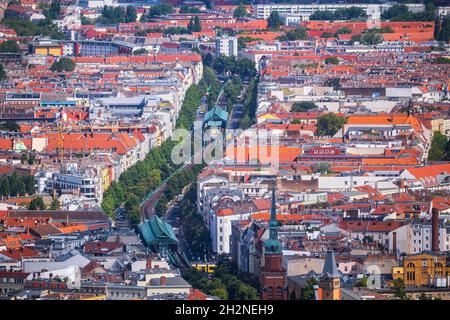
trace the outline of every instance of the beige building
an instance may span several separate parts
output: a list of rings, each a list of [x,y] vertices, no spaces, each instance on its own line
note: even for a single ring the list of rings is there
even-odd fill
[[[318,274],[322,272],[324,265],[325,260],[320,258],[311,257],[291,256],[283,256],[283,264],[287,271],[287,276],[305,275],[312,271]]]

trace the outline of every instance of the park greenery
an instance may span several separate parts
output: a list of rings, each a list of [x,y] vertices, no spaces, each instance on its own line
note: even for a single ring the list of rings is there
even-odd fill
[[[391,28],[387,27],[388,28],[376,29],[371,29],[361,34],[353,35],[351,39],[352,44],[353,43],[358,42],[367,45],[376,45],[382,42],[383,38],[382,33],[392,33],[393,31]]]
[[[193,268],[183,271],[182,274],[183,278],[190,283],[193,287],[198,289],[207,294],[219,297],[220,299],[239,300],[255,300],[259,299],[258,291],[259,281],[255,275],[240,270],[233,264],[231,260],[226,257],[221,255],[216,263],[216,266],[213,278],[210,280],[200,272]]]
[[[30,201],[28,209],[31,210],[45,210],[46,207],[42,197],[39,196],[34,198]]]
[[[409,10],[407,6],[403,4],[397,4],[391,7],[382,13],[381,17],[385,20],[393,21],[397,22],[408,21],[433,21],[435,17],[435,6],[431,3],[426,3],[426,10],[424,11],[415,13]]]
[[[209,232],[204,224],[201,216],[197,212],[197,204],[196,206],[197,192],[196,185],[192,184],[189,188],[179,206],[178,215],[180,218],[181,225],[185,239],[188,244],[193,257],[202,257],[208,253],[207,250],[211,244],[211,240]]]
[[[5,70],[3,64],[0,63],[0,81],[5,80],[7,79],[7,75]]]
[[[238,38],[238,50],[241,50],[247,47],[247,43],[255,41],[259,41],[263,39],[259,38],[256,38],[245,36]]]
[[[299,102],[294,102],[291,108],[291,112],[303,112],[307,111],[311,109],[317,108],[317,106],[314,102],[310,101],[303,101]]]
[[[326,63],[324,64],[328,64],[337,65],[339,64],[339,59],[336,57],[330,57],[326,58],[324,62]]]
[[[442,19],[438,16],[437,15],[435,22],[434,36],[437,41],[441,41],[447,44],[450,40],[450,17],[448,16],[444,17],[444,19]]]
[[[256,73],[255,64],[254,62],[246,58],[237,58],[233,56],[228,57],[222,55],[214,59],[212,66],[217,73],[221,75],[239,76],[243,81],[254,77]]]
[[[163,181],[174,173],[179,166],[175,164],[171,161],[171,154],[176,142],[169,140],[165,140],[161,145],[150,150],[145,159],[136,163],[125,171],[117,181],[113,182],[104,195],[102,203],[102,208],[108,216],[114,219],[116,210],[119,206],[124,205],[132,225],[137,225],[140,220],[140,213],[139,204],[149,193],[159,187]],[[195,114],[202,97],[204,95],[206,86],[202,84],[203,80],[197,85],[191,85],[187,91],[181,108],[180,115],[177,121],[176,128],[184,128],[189,130],[192,126],[195,119]],[[188,174],[178,172],[169,187],[179,191],[186,185],[181,185],[191,178]],[[163,201],[156,210],[162,210]]]
[[[16,41],[12,40],[6,40],[0,44],[0,53],[20,53],[21,51],[20,47],[19,46]]]
[[[7,122],[0,123],[0,131],[17,132],[20,130],[20,125],[13,121],[5,121]]]
[[[314,12],[310,15],[309,19],[312,20],[352,20],[367,21],[367,15],[363,9],[353,6],[348,8],[333,11],[325,10],[318,10]]]
[[[276,38],[279,40],[282,41],[307,40],[308,39],[308,35],[305,28],[299,27],[292,30],[287,31],[286,33]]]
[[[319,284],[317,280],[316,279],[311,277],[307,280],[305,285],[301,290],[300,296],[300,300],[315,300],[314,286],[318,285]]]
[[[233,17],[235,18],[239,18],[246,17],[248,14],[246,9],[245,6],[241,4],[233,11]]]
[[[151,7],[147,13],[147,15],[143,15],[141,18],[141,22],[145,22],[149,21],[158,16],[161,16],[169,14],[174,12],[174,7],[169,4],[161,3],[163,4],[158,4],[151,6]]]
[[[15,172],[10,175],[3,175],[0,179],[0,195],[4,197],[13,196],[18,196],[33,195],[35,192],[35,185],[34,176],[30,175],[20,175]]]
[[[72,59],[63,57],[64,58],[61,58],[57,61],[52,64],[50,68],[51,71],[60,73],[61,72],[70,72],[74,71],[76,66],[75,62],[72,61]]]
[[[257,105],[257,93],[258,77],[254,77],[250,82],[244,94],[243,101],[243,116],[240,123],[240,128],[245,129],[249,128],[255,120],[256,109]]]
[[[329,87],[333,87],[334,90],[338,90],[341,89],[340,78],[330,78],[325,81],[324,85]]]
[[[320,136],[334,136],[338,131],[342,129],[346,122],[346,118],[336,115],[332,113],[328,113],[319,117],[317,123],[317,134]]]
[[[350,28],[346,27],[341,27],[343,28],[339,28],[336,32],[336,34],[351,34],[352,32],[352,30]]]
[[[323,174],[330,173],[331,171],[331,164],[327,162],[316,162],[318,163],[314,163],[311,168],[314,173],[319,173]]]
[[[192,32],[200,32],[202,29],[200,21],[198,16],[194,16],[196,17],[192,17],[189,22],[188,27],[187,29]]]
[[[393,280],[394,296],[399,299],[402,300],[408,300],[408,298],[406,294],[406,290],[405,285],[403,279],[400,278],[398,279]]]
[[[224,89],[224,94],[223,92],[226,102],[226,110],[229,114],[230,113],[233,107],[233,105],[237,103],[239,95],[243,87],[242,81],[240,77],[233,77],[227,84]]]
[[[60,31],[56,25],[49,19],[42,20],[36,23],[33,23],[29,21],[20,19],[5,18],[1,20],[2,24],[10,28],[14,29],[18,36],[28,37],[41,36],[46,37],[50,37],[56,40],[61,40],[65,39],[64,33]]]
[[[438,64],[450,64],[450,59],[445,57],[438,57],[435,59],[435,63]]]
[[[60,1],[56,0],[53,0],[50,5],[46,4],[41,4],[43,11],[44,16],[48,19],[51,20],[57,19],[58,17],[61,13],[61,6]]]
[[[100,17],[96,19],[96,23],[103,25],[110,25],[114,24],[123,23],[135,22],[137,18],[136,8],[132,6],[127,6],[126,8],[120,7],[116,7],[104,6],[101,13]]]
[[[48,207],[45,204],[42,197],[38,196],[32,199],[29,204],[28,207],[29,210],[59,210],[60,208],[60,203],[58,199],[59,198],[53,198],[52,201]]]
[[[180,13],[188,14],[192,14],[201,13],[201,10],[199,8],[195,7],[191,7],[185,4],[183,4],[180,8]]]
[[[431,144],[428,155],[428,160],[431,161],[450,161],[450,142],[449,138],[437,130],[436,132],[434,132]]]
[[[191,34],[192,32],[188,29],[184,27],[169,27],[164,29],[160,28],[153,28],[142,30],[137,31],[135,34],[137,36],[145,36],[149,33],[162,33],[165,35],[176,35]]]
[[[267,28],[268,27],[270,29],[279,29],[281,25],[281,20],[278,11],[272,11],[270,15],[267,20],[268,24]]]

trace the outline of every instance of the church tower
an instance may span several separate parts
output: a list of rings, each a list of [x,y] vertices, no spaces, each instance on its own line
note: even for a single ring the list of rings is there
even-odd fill
[[[341,300],[340,277],[337,269],[335,257],[333,251],[329,250],[327,253],[322,275],[319,286],[321,290],[321,300]]]
[[[261,300],[287,300],[287,286],[286,271],[283,267],[282,262],[282,248],[281,243],[278,239],[278,225],[276,217],[275,183],[272,189],[272,201],[269,226],[269,239],[264,244],[264,265],[261,272]]]

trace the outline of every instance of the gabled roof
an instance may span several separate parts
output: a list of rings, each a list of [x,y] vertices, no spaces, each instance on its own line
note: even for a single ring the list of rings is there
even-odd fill
[[[153,216],[153,217],[145,221],[139,225],[140,232],[143,237],[145,241],[148,245],[171,244],[178,244],[178,240],[174,234],[173,229],[171,225],[165,222],[157,216]]]
[[[429,186],[438,184],[437,178],[439,175],[446,176],[450,175],[450,163],[446,164],[441,164],[412,168],[404,169],[412,175],[424,185]]]
[[[214,106],[211,110],[206,113],[204,119],[204,124],[212,119],[216,119],[218,118],[223,121],[227,121],[228,119],[228,112],[219,107]]]

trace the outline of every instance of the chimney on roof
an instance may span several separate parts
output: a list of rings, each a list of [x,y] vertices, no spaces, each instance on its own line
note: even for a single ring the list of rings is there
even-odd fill
[[[146,267],[147,269],[151,269],[152,267],[152,259],[148,258],[150,259],[147,259],[146,263]]]
[[[392,244],[393,249],[393,253],[396,254],[397,250],[397,233],[395,232],[393,232],[393,246]]]
[[[167,284],[167,278],[165,276],[161,276],[160,279],[160,285],[162,286],[166,286]]]
[[[432,251],[435,252],[439,252],[439,211],[437,208],[433,208],[432,211],[432,216],[431,220],[432,228]]]

